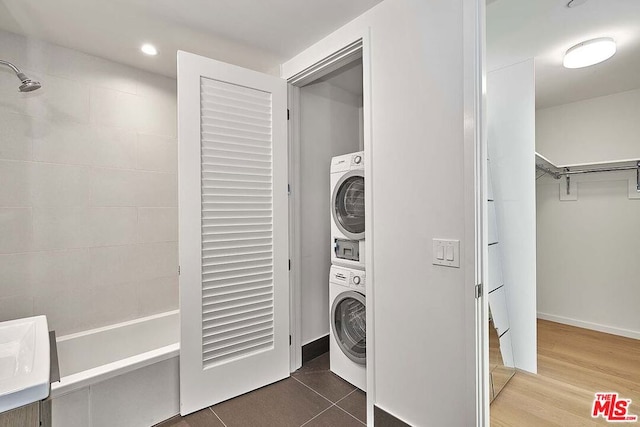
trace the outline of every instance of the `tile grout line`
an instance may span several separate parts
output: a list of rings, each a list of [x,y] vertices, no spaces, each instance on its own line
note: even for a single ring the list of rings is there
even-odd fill
[[[354,390],[353,390],[346,395],[342,398],[335,402],[336,405],[340,402],[345,399],[349,396],[354,393],[358,390],[358,388],[354,388]]]
[[[294,379],[304,386],[311,390],[326,400],[332,403],[329,407],[319,413],[303,424],[302,423],[301,427],[307,424],[320,415],[333,407],[336,407],[345,413],[353,418],[361,424],[366,425],[360,420],[356,417],[344,409],[338,406],[337,404],[349,396],[357,391],[358,389],[357,387],[346,395],[335,402],[335,403],[330,400],[312,388],[296,378],[292,376],[290,377]]]
[[[211,411],[216,417],[223,425],[224,427],[228,427],[227,426],[218,415],[213,409],[212,407],[208,407],[209,411],[210,409]]]
[[[317,414],[307,421],[300,426],[301,427],[305,426],[306,425],[318,417],[322,414],[326,412],[333,407],[337,405],[333,404],[331,405]],[[322,397],[324,397],[323,395]]]
[[[177,175],[177,172],[146,169],[131,168],[99,165],[91,163],[69,163],[45,161],[29,159],[31,160],[20,159],[0,158],[0,162],[23,163],[57,166],[65,166],[89,169],[91,168],[98,169],[103,169],[111,171],[147,172],[168,175]],[[163,137],[158,135],[149,135],[152,136]]]
[[[348,411],[337,404],[344,400],[348,397],[360,389],[357,388],[357,386],[353,391],[349,393],[345,396],[339,400],[335,403],[335,406],[361,423],[365,425],[367,425]]]
[[[290,377],[292,378],[298,382],[318,395],[329,402],[333,405],[334,405],[334,401],[333,403],[332,401],[309,386],[303,383],[303,382],[292,376]]]
[[[333,406],[335,406],[339,409],[344,412],[348,415],[355,419],[357,421],[364,425],[367,425],[364,423],[359,419],[352,414],[336,404]]]

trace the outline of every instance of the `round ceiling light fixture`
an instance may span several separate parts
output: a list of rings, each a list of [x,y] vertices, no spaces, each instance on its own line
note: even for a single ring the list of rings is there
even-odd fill
[[[143,44],[141,47],[141,51],[145,54],[150,56],[154,56],[157,55],[158,52],[155,46],[152,45],[147,43],[148,44]]]
[[[588,1],[586,0],[571,0],[567,3],[567,7],[570,8],[574,8],[582,5],[586,3]]]
[[[616,44],[612,37],[603,37],[586,41],[578,44],[568,49],[564,57],[563,64],[565,68],[581,68],[590,66],[604,61],[612,57],[616,52]]]

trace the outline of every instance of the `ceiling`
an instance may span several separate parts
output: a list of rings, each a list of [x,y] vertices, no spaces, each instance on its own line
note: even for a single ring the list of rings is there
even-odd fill
[[[536,108],[543,108],[614,93],[640,88],[640,0],[589,0],[576,8],[566,8],[567,0],[490,0],[487,9],[487,67],[489,71],[517,63],[532,57],[536,59]],[[613,37],[617,43],[617,53],[610,59],[602,63],[581,69],[565,69],[562,65],[563,55],[569,47],[586,40],[604,36]]]
[[[265,72],[277,73],[280,64],[377,4],[383,0],[331,0],[311,1],[289,0],[105,0],[0,0],[0,29],[33,37],[98,56],[170,76],[176,75],[175,54],[177,50],[184,50]],[[138,48],[145,42],[153,43],[160,50],[157,57],[144,57]]]

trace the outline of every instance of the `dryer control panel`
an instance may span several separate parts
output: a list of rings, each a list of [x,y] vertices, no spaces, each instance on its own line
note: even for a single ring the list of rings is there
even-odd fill
[[[352,169],[364,169],[364,153],[365,152],[361,151],[340,156],[333,157],[331,161],[330,172],[331,173],[345,172]]]

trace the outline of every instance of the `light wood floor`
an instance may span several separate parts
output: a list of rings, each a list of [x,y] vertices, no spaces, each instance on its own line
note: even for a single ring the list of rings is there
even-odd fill
[[[490,409],[492,427],[508,426],[512,427],[581,426],[609,425],[602,417],[594,420],[590,415],[595,392],[618,392],[622,398],[633,399],[629,413],[640,416],[640,340],[630,339],[541,320],[538,320],[538,376],[518,371],[492,403]],[[618,425],[640,425],[640,423]]]

